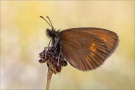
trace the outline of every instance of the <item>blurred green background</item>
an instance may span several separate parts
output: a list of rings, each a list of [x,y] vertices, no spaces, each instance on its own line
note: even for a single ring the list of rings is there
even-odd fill
[[[48,45],[49,40],[45,34],[46,28],[50,28],[49,25],[42,19],[38,17],[42,15],[43,17],[49,16],[55,28],[63,30],[68,28],[81,27],[94,27],[105,28],[113,31],[117,33],[120,40],[119,45],[115,52],[111,57],[107,59],[101,67],[91,71],[85,72],[80,71],[72,67],[68,63],[68,66],[63,68],[61,74],[53,75],[51,83],[50,89],[59,90],[59,89],[64,90],[82,90],[86,89],[91,90],[101,90],[99,89],[106,90],[120,90],[120,89],[124,90],[126,89],[131,90],[135,89],[134,82],[134,53],[135,55],[134,48],[134,5],[134,1],[74,1],[15,1],[6,1],[2,0],[1,3],[1,18],[0,16],[1,24],[1,48],[0,46],[1,54],[0,52],[1,60],[1,89],[13,89],[11,90],[18,89],[16,90],[23,89],[21,90],[27,89],[31,89],[36,90],[41,89],[45,89],[46,83],[47,68],[46,64],[41,64],[38,62],[39,58],[39,54],[44,48],[44,47]]]

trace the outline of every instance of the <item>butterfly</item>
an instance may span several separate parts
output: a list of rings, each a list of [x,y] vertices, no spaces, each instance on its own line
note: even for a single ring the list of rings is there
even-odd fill
[[[46,29],[46,33],[49,38],[51,39],[49,43],[48,47],[45,48],[43,52],[40,53],[40,58],[42,58],[38,61],[42,63],[47,62],[48,67],[54,71],[56,73],[61,71],[61,67],[67,65],[66,60],[71,65],[77,69],[81,70],[82,71],[86,71],[95,69],[103,64],[104,61],[114,52],[117,47],[119,42],[119,38],[117,34],[115,32],[105,29],[102,28],[88,27],[72,28],[60,31],[54,29],[54,28],[49,17],[47,16],[49,23],[43,16],[39,16],[42,18],[50,25],[51,29]],[[63,61],[63,64],[60,63]],[[51,46],[50,44],[51,42]]]

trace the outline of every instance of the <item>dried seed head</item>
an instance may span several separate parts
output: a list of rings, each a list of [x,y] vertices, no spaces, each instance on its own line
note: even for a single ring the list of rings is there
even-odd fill
[[[47,64],[48,68],[56,73],[57,73],[61,72],[62,66],[67,66],[67,62],[63,59],[65,58],[60,55],[57,55],[55,54],[53,49],[51,48],[47,49],[49,50],[43,50],[39,55],[41,59],[39,61],[40,63],[44,63],[47,62]],[[59,63],[58,61],[59,58]]]

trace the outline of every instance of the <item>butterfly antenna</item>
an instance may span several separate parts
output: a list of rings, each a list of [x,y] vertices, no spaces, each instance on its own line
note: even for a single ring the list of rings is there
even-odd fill
[[[49,20],[52,27],[53,30],[54,28],[51,21],[49,17],[47,15],[48,20]]]
[[[54,29],[49,17],[47,16],[48,19],[49,19],[49,22],[43,16],[40,16],[40,18],[44,19],[52,29]],[[50,23],[49,23],[50,22]]]

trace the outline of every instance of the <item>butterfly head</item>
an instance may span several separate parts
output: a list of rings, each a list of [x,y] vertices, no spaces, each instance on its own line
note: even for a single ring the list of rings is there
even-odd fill
[[[57,31],[55,30],[49,17],[47,15],[47,17],[49,21],[49,23],[43,16],[39,16],[42,18],[46,21],[51,28],[52,29],[46,29],[46,33],[48,37],[49,36],[51,38],[55,38],[59,32],[60,31]]]

